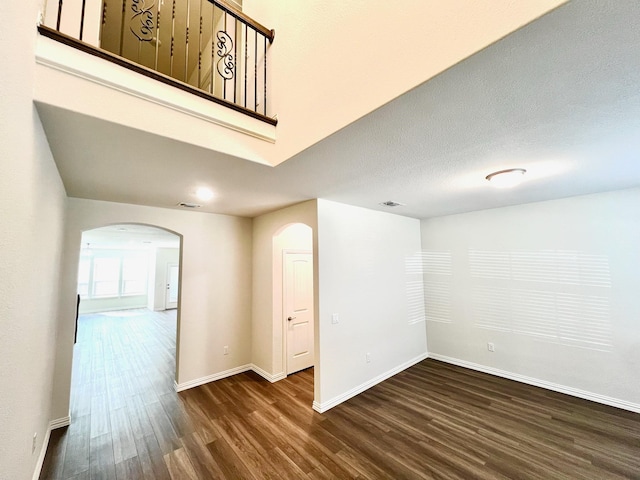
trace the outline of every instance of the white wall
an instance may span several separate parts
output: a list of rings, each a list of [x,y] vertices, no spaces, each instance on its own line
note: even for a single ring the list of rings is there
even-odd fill
[[[317,227],[316,201],[313,200],[254,218],[253,223],[253,285],[252,332],[252,362],[273,380],[284,377],[283,348],[283,336],[281,290],[281,280],[278,280],[278,271],[277,258],[274,263],[274,251],[279,247],[274,242],[274,237],[290,224],[303,223],[311,227],[315,238]],[[318,276],[314,272],[314,283]]]
[[[522,376],[575,390],[580,395],[593,394],[598,400],[640,410],[640,303],[638,299],[640,280],[640,188],[430,219],[421,222],[426,271],[428,345],[430,354]],[[495,353],[487,351],[487,341],[495,344]]]
[[[56,316],[59,282],[58,282],[64,218],[65,192],[51,155],[41,124],[32,102],[34,67],[33,60],[38,1],[0,2],[0,49],[3,53],[3,70],[0,88],[0,211],[0,332],[0,480],[22,480],[31,478],[39,458],[51,415],[51,394],[55,348]],[[36,449],[32,454],[32,437],[37,433]]]
[[[237,217],[79,199],[68,199],[64,262],[61,283],[62,288],[54,396],[56,413],[63,417],[68,409],[72,353],[76,282],[81,235],[81,231],[111,224],[136,223],[158,226],[183,235],[182,245],[179,325],[178,338],[178,362],[177,383],[182,384],[247,365],[251,362],[251,220]],[[229,355],[223,355],[224,345],[229,345]]]
[[[415,259],[421,249],[419,220],[318,199],[318,273],[319,305],[317,319],[316,351],[320,352],[319,361],[316,365],[316,377],[320,377],[320,389],[316,388],[314,408],[324,410],[392,374],[426,357],[426,333],[424,317],[416,316],[415,303],[423,305],[422,274],[415,266]],[[332,325],[332,314],[339,314],[339,323]],[[371,353],[371,362],[367,364],[365,354]]]

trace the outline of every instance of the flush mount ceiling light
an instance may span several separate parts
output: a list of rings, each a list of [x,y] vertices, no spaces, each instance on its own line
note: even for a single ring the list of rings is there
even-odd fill
[[[199,187],[196,191],[196,195],[199,200],[203,201],[207,201],[211,200],[214,196],[214,192],[210,189],[206,187]]]
[[[500,188],[511,188],[516,186],[523,182],[526,170],[521,168],[513,168],[494,172],[486,176],[486,180],[488,180],[493,187]]]

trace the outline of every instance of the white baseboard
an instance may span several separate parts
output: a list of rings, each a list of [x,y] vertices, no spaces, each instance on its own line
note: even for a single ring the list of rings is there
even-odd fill
[[[562,385],[494,368],[438,354],[430,353],[428,358],[493,375],[565,394],[599,403],[634,412],[640,413],[640,404],[630,402]]]
[[[359,394],[381,382],[420,362],[428,357],[428,353],[424,353],[384,373],[379,375],[372,379],[328,401],[320,403],[315,400],[313,402],[313,409],[319,413],[323,413],[345,401]]]
[[[287,375],[283,372],[274,375],[270,374],[261,368],[254,364],[252,364],[251,369],[256,373],[272,383],[274,383],[287,377]]]
[[[238,374],[243,373],[252,369],[252,365],[250,364],[241,366],[211,375],[203,377],[179,384],[174,381],[174,387],[177,392],[183,391],[192,388],[214,381],[218,380],[234,375]]]
[[[50,421],[50,426],[51,430],[53,430],[64,427],[69,426],[71,421],[70,416],[66,416],[55,420]]]
[[[48,446],[52,429],[50,424],[46,431],[43,441],[38,459],[33,475],[32,480],[38,480],[40,476],[43,466]]]
[[[49,424],[47,429],[42,443],[40,452],[33,475],[32,480],[38,480],[41,474],[49,443],[52,430],[70,425],[70,416],[66,416],[55,420],[52,420]]]
[[[272,383],[274,383],[287,377],[287,375],[283,372],[272,375],[254,364],[249,364],[227,370],[222,372],[179,384],[174,381],[174,389],[178,392],[206,384],[207,383],[225,378],[234,375],[246,372],[247,371],[253,371],[267,380]]]

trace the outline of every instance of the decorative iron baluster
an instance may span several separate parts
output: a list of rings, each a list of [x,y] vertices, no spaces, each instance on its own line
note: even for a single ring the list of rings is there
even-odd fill
[[[247,82],[248,60],[248,31],[247,24],[245,24],[245,48],[244,77],[245,82],[244,89],[244,106],[246,109],[247,105],[247,94],[248,86]]]
[[[83,40],[84,21],[86,5],[86,0],[82,0],[81,16],[80,25],[79,40]]]
[[[230,51],[233,47],[233,39],[224,31],[221,30],[216,33],[217,43],[217,54],[220,58],[217,62],[217,70],[220,75],[225,81],[228,80],[233,79],[234,75],[234,58]],[[226,88],[224,95],[226,98]]]
[[[267,41],[266,37],[263,36],[264,42],[264,93],[263,102],[264,106],[263,107],[264,114],[266,117],[267,101]]]
[[[160,26],[161,8],[163,3],[162,0],[159,0],[157,13],[156,17],[155,38],[154,66],[154,70],[159,71],[158,61],[159,63],[159,50],[161,41],[160,40]]]
[[[232,47],[233,46],[233,42],[231,38],[229,36],[227,32],[227,21],[228,15],[226,11],[224,14],[224,32],[231,42]],[[223,83],[223,99],[227,100],[226,99],[227,77],[222,77],[226,80]],[[228,66],[227,60],[224,61],[225,67],[225,72],[226,74],[228,70]],[[230,61],[233,62],[233,56],[229,54],[226,54],[228,60],[231,56]]]
[[[214,93],[214,85],[215,77],[213,73],[213,67],[216,63],[214,59],[215,51],[217,51],[213,47],[213,32],[216,27],[216,5],[214,2],[211,12],[211,71],[210,75],[211,91],[212,96]]]
[[[151,10],[154,7],[155,3],[145,8],[145,0],[132,0],[131,9],[133,15],[130,19],[130,30],[137,39],[141,42],[149,42],[153,39],[154,27],[154,16]]]
[[[170,74],[173,75],[174,73],[174,59],[175,37],[175,29],[176,7],[176,2],[177,1],[173,0],[172,7],[172,21],[171,34],[170,57]]]
[[[238,30],[238,23],[237,19],[235,20],[234,21],[234,36],[235,40],[234,49],[234,56],[236,59],[236,64],[234,65],[235,69],[234,74],[235,76],[233,89],[234,87],[234,103],[237,103],[236,96],[237,98],[237,85],[238,81],[237,68],[238,63],[237,60],[237,50],[238,34],[237,36]]]
[[[60,32],[61,16],[62,16],[63,0],[59,0],[58,5],[58,9],[56,25],[56,30]]]
[[[126,6],[126,1],[128,0],[122,0],[121,24],[120,35],[119,55],[122,56],[123,47],[124,41],[125,24]]]
[[[254,30],[254,111],[258,112],[257,111],[258,102],[257,91],[257,70],[258,72],[257,65],[257,32],[258,31]]]
[[[200,5],[199,31],[198,48],[198,77],[197,82],[198,88],[202,88],[202,77],[201,73],[202,67],[202,48],[203,26],[203,19],[202,15],[203,11],[203,5],[201,0]]]
[[[188,73],[189,49],[189,29],[190,7],[190,0],[187,0],[187,5],[185,21],[185,34],[186,38],[184,58],[184,77],[183,81],[187,83],[189,78]]]

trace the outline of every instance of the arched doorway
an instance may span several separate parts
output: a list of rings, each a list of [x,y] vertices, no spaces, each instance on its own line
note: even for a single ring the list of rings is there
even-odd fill
[[[116,224],[84,231],[82,235],[77,282],[77,291],[80,298],[76,323],[76,341],[73,349],[70,414],[78,429],[87,422],[90,438],[101,438],[108,444],[115,424],[120,424],[117,431],[126,433],[127,418],[140,407],[160,400],[164,394],[173,393],[176,374],[177,338],[180,307],[180,280],[181,236],[173,232],[153,226],[137,224]]]
[[[282,362],[284,373],[287,375],[315,366],[315,318],[313,276],[313,229],[307,225],[302,223],[293,223],[280,228],[273,237],[273,279],[274,331],[282,331]]]

